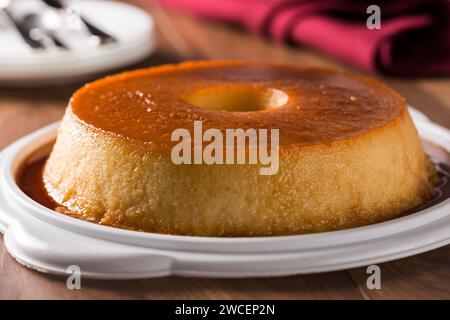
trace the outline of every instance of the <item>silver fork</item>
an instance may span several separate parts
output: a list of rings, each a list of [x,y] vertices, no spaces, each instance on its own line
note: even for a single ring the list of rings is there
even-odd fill
[[[31,31],[28,26],[23,23],[15,18],[11,13],[9,9],[10,4],[12,0],[0,0],[0,9],[8,18],[14,26],[24,41],[27,45],[34,49],[46,49],[45,45],[40,41],[36,39],[33,39],[32,34],[31,36]]]
[[[85,26],[87,30],[91,35],[91,37],[94,37],[99,40],[99,44],[103,44],[112,43],[117,41],[114,37],[98,28],[85,19],[82,15],[79,15],[78,17],[81,23]],[[67,10],[68,8],[59,0],[40,0],[49,6],[55,9],[60,10]]]

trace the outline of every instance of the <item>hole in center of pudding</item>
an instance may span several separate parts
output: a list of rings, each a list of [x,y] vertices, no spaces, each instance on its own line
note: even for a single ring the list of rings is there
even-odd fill
[[[201,88],[196,90],[187,97],[188,102],[198,107],[207,109],[237,112],[259,111],[281,107],[286,104],[289,98],[287,94],[279,89],[248,85],[233,84],[231,85],[221,85]]]

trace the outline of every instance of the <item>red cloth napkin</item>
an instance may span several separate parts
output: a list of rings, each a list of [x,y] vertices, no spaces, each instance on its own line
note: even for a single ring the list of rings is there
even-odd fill
[[[239,24],[254,32],[258,32],[275,39],[313,47],[364,68],[399,75],[417,75],[450,74],[450,2],[446,0],[402,0],[380,1],[323,0],[158,0],[162,5],[182,9],[198,16]],[[365,11],[370,4],[377,4],[381,10],[381,29],[368,30],[366,23],[369,14]]]

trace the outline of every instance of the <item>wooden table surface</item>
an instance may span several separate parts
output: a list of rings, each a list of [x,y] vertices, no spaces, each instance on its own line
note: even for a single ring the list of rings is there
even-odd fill
[[[381,290],[368,290],[366,284],[367,275],[365,268],[330,273],[262,279],[210,279],[171,277],[156,279],[117,281],[82,280],[82,290],[67,290],[66,278],[48,275],[29,270],[19,264],[5,251],[0,237],[0,299],[131,299],[135,298],[158,299],[371,299],[426,299],[431,298],[450,299],[450,245],[427,253],[392,262],[381,264]],[[146,6],[147,10],[154,16],[158,27],[159,48],[155,54],[138,66],[148,66],[190,59],[242,59],[333,67],[361,72],[330,57],[306,48],[289,47],[245,32],[237,28],[193,18],[178,12],[164,10],[157,6]],[[0,88],[0,149],[24,135],[61,118],[71,94],[79,85],[38,89],[12,89]],[[381,79],[399,91],[412,105],[426,113],[432,120],[450,128],[450,78],[393,78],[370,74]]]

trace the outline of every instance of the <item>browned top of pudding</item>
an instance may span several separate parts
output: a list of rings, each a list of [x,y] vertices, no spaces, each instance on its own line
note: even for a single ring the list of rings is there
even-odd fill
[[[404,99],[386,86],[374,80],[333,70],[241,62],[189,62],[129,72],[102,79],[86,85],[75,93],[70,104],[73,114],[87,124],[111,133],[161,147],[172,147],[171,132],[179,128],[185,128],[193,132],[193,120],[202,120],[203,129],[212,128],[223,130],[229,128],[280,129],[280,146],[301,146],[326,143],[360,135],[383,126],[397,117],[406,106]]]

